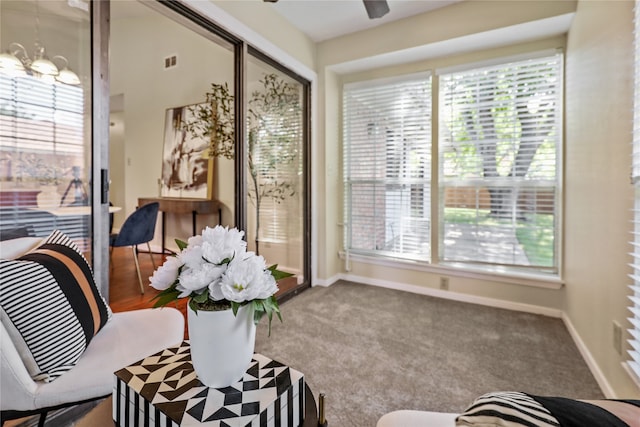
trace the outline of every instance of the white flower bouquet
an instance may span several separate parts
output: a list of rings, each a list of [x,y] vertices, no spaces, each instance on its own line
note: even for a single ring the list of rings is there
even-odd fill
[[[278,304],[274,294],[278,291],[277,280],[293,275],[277,270],[277,264],[267,268],[264,258],[246,250],[247,245],[243,238],[245,233],[235,228],[217,226],[213,228],[206,227],[201,235],[190,237],[187,242],[176,240],[180,251],[176,256],[169,257],[154,273],[150,278],[151,286],[161,292],[153,298],[157,300],[153,307],[160,307],[182,298],[189,297],[189,308],[195,311],[202,310],[210,311],[232,309],[235,316],[241,305],[252,304],[254,309],[254,321],[256,325],[265,313],[269,319],[269,333],[271,328],[271,322],[274,312],[282,322]]]

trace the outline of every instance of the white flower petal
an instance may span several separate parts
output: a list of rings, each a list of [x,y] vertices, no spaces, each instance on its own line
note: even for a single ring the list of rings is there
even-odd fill
[[[205,262],[202,257],[202,246],[189,246],[178,255],[181,260],[183,264],[189,268],[194,269],[200,268]]]
[[[232,259],[243,254],[246,250],[246,242],[243,240],[244,232],[237,230],[236,228],[229,230],[228,227],[217,226],[213,228],[206,227],[202,234],[203,239],[202,248],[204,258],[208,261],[215,264],[219,264],[228,259]]]
[[[225,271],[226,266],[218,266],[208,263],[203,263],[200,267],[195,269],[187,268],[182,271],[179,278],[180,285],[184,288],[194,292],[201,293],[213,282],[217,281]]]
[[[174,283],[178,276],[178,269],[182,266],[182,262],[176,257],[169,257],[154,273],[152,277],[149,278],[151,286],[159,290],[164,290],[170,287]]]
[[[222,291],[220,280],[215,282],[210,284],[209,287],[209,298],[214,301],[219,301],[225,299],[225,297]]]
[[[263,257],[251,253],[247,253],[244,259],[236,259],[229,264],[227,271],[221,280],[221,290],[226,299],[237,302],[242,302],[267,298],[274,294],[278,289],[276,282],[270,272],[266,270],[266,265]]]

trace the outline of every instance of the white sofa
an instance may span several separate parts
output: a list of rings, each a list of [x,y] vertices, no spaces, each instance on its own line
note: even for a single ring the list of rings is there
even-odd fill
[[[541,427],[552,427],[557,426],[574,427],[621,426],[640,426],[640,400],[609,400],[605,399],[593,400],[581,400],[552,396],[536,396],[514,391],[498,391],[485,394],[476,398],[471,405],[460,414],[443,413],[409,410],[403,410],[387,413],[378,420],[377,427],[453,427],[457,426],[476,427],[490,427],[535,425]]]
[[[184,317],[178,310],[171,308],[161,309],[147,309],[116,313],[112,317],[91,341],[75,366],[70,370],[52,382],[34,381],[29,374],[6,328],[0,323],[0,404],[2,423],[7,420],[40,413],[40,426],[44,423],[47,411],[111,395],[114,382],[114,372],[145,357],[182,342],[184,335]],[[34,246],[43,239],[37,238],[24,238],[14,241],[5,241],[0,243],[0,256],[5,259],[10,259]]]
[[[422,411],[410,410],[399,410],[383,415],[377,422],[376,427],[454,427],[457,414],[451,413],[443,413]]]

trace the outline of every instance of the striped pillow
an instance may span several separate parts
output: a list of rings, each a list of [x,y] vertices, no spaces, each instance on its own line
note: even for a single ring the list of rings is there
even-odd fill
[[[75,243],[62,233],[56,230],[38,246],[20,257],[12,260],[0,259],[0,320],[9,333],[27,369],[34,380],[52,381],[74,366],[95,334],[103,327],[111,316],[111,311],[96,286],[91,268]]]
[[[456,418],[456,426],[509,427],[559,427],[560,423],[547,409],[531,397],[526,394],[518,392],[496,392],[483,395],[476,399],[471,406]]]

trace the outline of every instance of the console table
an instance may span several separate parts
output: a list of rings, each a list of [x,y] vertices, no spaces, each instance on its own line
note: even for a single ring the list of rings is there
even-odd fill
[[[165,244],[166,233],[165,235],[166,223],[165,212],[181,214],[191,213],[192,217],[192,235],[197,235],[196,224],[196,220],[197,214],[218,214],[218,224],[221,224],[221,217],[223,204],[217,200],[192,198],[164,197],[142,197],[138,199],[138,207],[155,202],[159,202],[159,209],[162,214],[162,246],[163,254],[166,249]]]

